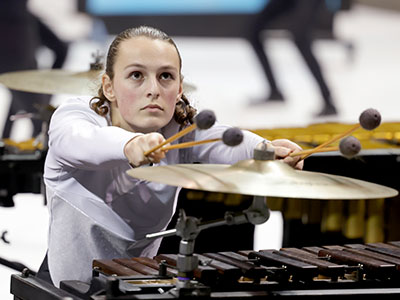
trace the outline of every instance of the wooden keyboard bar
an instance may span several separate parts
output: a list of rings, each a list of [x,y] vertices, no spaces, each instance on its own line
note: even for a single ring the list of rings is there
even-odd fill
[[[254,258],[258,259],[261,264],[265,266],[285,266],[287,269],[289,274],[291,274],[295,280],[312,280],[312,278],[318,275],[318,267],[298,260],[293,259],[280,255],[278,251],[274,250],[262,250],[258,252],[252,252],[248,255],[250,259]]]
[[[352,249],[365,250],[369,252],[367,253],[371,252],[371,257],[375,256],[379,259],[378,257],[381,255],[386,258],[387,257],[392,257],[394,262],[398,260],[396,259],[400,259],[400,256],[396,248],[398,247],[387,246],[385,245],[381,248],[382,244],[380,243],[378,244],[371,244],[367,245],[361,244],[346,244],[345,246],[348,250],[348,248]],[[375,245],[373,246],[368,246],[370,245]]]
[[[239,261],[245,262],[249,262],[247,254],[245,255],[244,255],[240,253],[230,251],[227,251],[223,252],[219,252],[219,254],[227,256]]]
[[[324,249],[320,250],[318,255],[324,257],[329,257],[330,261],[337,263],[340,263],[352,265],[362,265],[363,270],[367,272],[369,277],[389,277],[395,272],[396,266],[392,264],[369,257],[352,254],[352,253],[340,250],[332,250]]]
[[[127,258],[123,259],[114,259],[112,260],[133,270],[138,272],[144,275],[149,275],[158,276],[159,274],[158,270],[152,268],[142,264],[134,260]]]
[[[241,269],[244,276],[250,278],[260,279],[266,276],[268,272],[265,268],[259,267],[248,261],[246,257],[237,254],[233,252],[224,252],[222,253],[204,253],[203,255],[210,258],[229,264]]]
[[[159,264],[162,261],[164,261],[169,265],[176,267],[177,263],[177,255],[175,254],[160,254],[154,257],[154,258]]]
[[[239,253],[237,254],[244,256],[248,258],[248,255],[253,252],[255,251],[253,250],[241,250],[237,252]]]
[[[135,258],[130,258],[142,264],[157,270],[159,270],[160,267],[158,262],[156,260],[146,257],[133,257]],[[176,276],[178,272],[177,270],[172,268],[168,268],[167,271],[167,276]]]
[[[392,264],[396,265],[396,269],[400,271],[400,259],[398,258],[371,251],[367,249],[360,249],[348,248],[343,250],[357,255],[364,256],[371,258],[376,259]]]
[[[223,275],[224,276],[219,278],[221,278],[229,280],[238,280],[243,274],[240,268],[237,267],[233,265],[214,259],[208,257],[204,255],[198,254],[199,260],[201,260],[203,264],[214,268],[217,270],[219,274]]]
[[[369,243],[365,245],[378,248],[382,248],[393,249],[391,250],[396,251],[400,252],[400,248],[390,243]]]
[[[371,251],[398,258],[400,258],[400,253],[397,249],[389,247],[380,247],[376,245],[368,244],[369,245],[365,248]]]
[[[325,248],[314,246],[310,246],[308,247],[303,247],[302,250],[304,250],[310,253],[314,254],[318,256],[319,251],[324,249]]]
[[[367,249],[367,246],[363,244],[346,244],[344,245],[346,248],[357,249]]]
[[[216,280],[218,273],[218,271],[214,268],[210,266],[201,265],[199,264],[198,268],[194,270],[194,277],[203,281],[211,282]],[[177,262],[178,256],[175,254],[160,254],[154,257],[154,259],[158,262],[162,262],[160,261],[165,260],[167,264],[168,264],[175,267],[177,266]]]
[[[98,268],[99,271],[103,273],[108,275],[127,276],[134,276],[139,275],[143,276],[144,275],[140,273],[127,267],[116,262],[111,260],[94,260],[92,264],[93,268]]]
[[[388,244],[392,245],[400,249],[400,241],[390,241],[392,242],[388,242]]]
[[[295,248],[282,248],[279,253],[283,256],[294,259],[313,265],[317,266],[320,274],[331,277],[335,279],[344,275],[345,270],[345,266],[336,264],[319,258],[317,254],[313,254],[304,250],[299,249]]]

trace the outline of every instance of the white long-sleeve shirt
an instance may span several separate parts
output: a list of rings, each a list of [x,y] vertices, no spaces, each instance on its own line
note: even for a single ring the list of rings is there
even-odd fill
[[[44,177],[50,217],[48,245],[48,264],[53,283],[58,287],[60,280],[75,280],[90,281],[93,259],[111,259],[116,257],[143,256],[153,257],[157,253],[161,240],[143,240],[146,234],[162,231],[166,228],[174,213],[180,187],[131,178],[126,172],[131,168],[123,150],[126,143],[138,134],[111,125],[109,116],[103,117],[95,113],[89,106],[90,98],[83,97],[68,100],[59,106],[52,117],[49,130],[49,148],[46,158]],[[255,146],[264,139],[248,131],[244,131],[244,140],[240,145],[233,147],[227,146],[221,142],[205,144],[190,148],[168,151],[165,158],[158,165],[185,163],[195,163],[232,164],[252,157]],[[214,138],[220,138],[228,126],[216,124],[209,129],[196,131],[181,138],[180,142],[190,139],[199,140]],[[173,120],[159,131],[166,139],[179,131],[179,125]]]

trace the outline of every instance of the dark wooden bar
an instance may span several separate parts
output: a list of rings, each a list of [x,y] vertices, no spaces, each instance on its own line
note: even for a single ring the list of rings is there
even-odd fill
[[[300,248],[310,253],[314,254],[318,256],[319,251],[324,249],[325,248],[314,246],[309,246],[308,247],[304,247]]]
[[[331,262],[338,263],[347,264],[355,266],[360,266],[360,270],[362,269],[368,277],[381,278],[390,278],[394,273],[396,269],[396,265],[387,262],[372,258],[364,256],[354,254],[343,250],[335,250],[323,249],[319,251],[318,255],[322,257],[328,257]]]
[[[154,269],[159,270],[159,262],[156,261],[156,260],[146,257],[133,257],[131,259]],[[178,272],[176,269],[172,268],[167,268],[167,276],[176,276]]]
[[[394,251],[398,251],[400,254],[400,248],[390,243],[369,243],[365,245],[378,248],[383,248],[392,249]]]
[[[399,248],[400,250],[400,241],[391,241],[387,243],[391,245],[392,245]]]
[[[217,269],[211,266],[199,264],[198,268],[194,271],[194,277],[197,279],[205,280],[209,282],[215,281],[218,275],[218,273]],[[176,267],[177,263],[177,258],[179,257],[175,254],[160,254],[154,257],[154,259],[159,263],[164,260],[169,265]]]
[[[239,252],[238,253],[236,252],[230,251],[226,251],[224,252],[219,252],[219,254],[224,255],[239,261],[248,262],[248,256],[247,254],[243,254]]]
[[[396,265],[396,269],[400,271],[400,259],[398,258],[371,251],[367,249],[346,248],[342,250],[346,251],[357,255],[364,256],[376,259]]]
[[[152,275],[156,276],[159,275],[159,271],[157,270],[142,264],[136,261],[129,258],[123,258],[125,259],[120,258],[122,259],[112,259],[119,264],[127,267],[144,275]]]
[[[253,252],[249,253],[249,259],[257,258],[262,265],[267,266],[279,266],[277,267],[285,266],[288,273],[292,275],[293,280],[301,280],[310,281],[314,277],[318,275],[318,267],[307,263],[286,257],[280,255],[278,251],[274,250],[263,250],[259,252]]]
[[[368,249],[374,252],[383,254],[391,256],[398,258],[400,258],[400,251],[393,246],[391,247],[389,247],[384,244],[367,244],[366,249]]]
[[[201,260],[203,264],[205,264],[216,269],[220,275],[219,278],[221,278],[224,280],[238,280],[243,274],[242,270],[239,268],[233,265],[220,261],[208,257],[204,255],[198,254],[199,260]]]
[[[164,261],[169,265],[176,267],[177,263],[177,255],[175,254],[160,254],[154,257],[154,258],[159,264],[162,261]]]
[[[259,279],[265,277],[268,273],[266,269],[262,267],[259,267],[248,261],[246,257],[242,256],[242,258],[236,256],[235,258],[236,253],[232,252],[224,252],[224,254],[220,253],[204,253],[204,255],[212,259],[216,260],[232,265],[241,269],[243,274],[243,276],[254,279]],[[236,258],[241,258],[239,259]]]
[[[94,260],[92,266],[93,264],[93,268],[98,268],[98,272],[99,271],[105,274],[110,275],[127,276],[144,275],[140,273],[127,267],[116,262],[111,260]]]
[[[325,260],[320,259],[316,254],[312,254],[304,250],[299,249],[295,248],[282,248],[279,253],[283,256],[301,261],[309,264],[317,266],[320,274],[326,276],[330,277],[335,280],[339,277],[343,276],[345,271],[345,266],[336,264]]]

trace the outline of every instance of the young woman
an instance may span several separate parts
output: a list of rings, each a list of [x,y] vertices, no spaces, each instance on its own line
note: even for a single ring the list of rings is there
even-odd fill
[[[145,157],[144,152],[159,144],[189,124],[196,113],[183,94],[180,53],[174,43],[164,32],[145,26],[126,30],[117,36],[109,48],[105,73],[102,78],[102,86],[97,97],[71,99],[59,106],[52,117],[49,132],[49,148],[46,160],[44,176],[50,216],[48,251],[48,265],[52,282],[57,286],[61,280],[76,280],[89,281],[91,277],[91,266],[93,259],[106,259],[131,256],[155,256],[161,239],[151,241],[143,240],[146,234],[165,230],[175,210],[179,188],[132,178],[125,173],[129,168],[182,163],[224,163],[229,164],[252,157],[254,148],[263,141],[261,137],[245,131],[243,143],[235,147],[229,147],[220,142],[167,152],[158,150]],[[287,140],[278,140],[271,143],[277,156],[296,168],[302,168],[302,162],[288,156],[290,152],[302,150],[297,145]],[[199,140],[220,137],[228,127],[220,124],[216,124],[207,130],[198,130],[182,137],[180,141]]]

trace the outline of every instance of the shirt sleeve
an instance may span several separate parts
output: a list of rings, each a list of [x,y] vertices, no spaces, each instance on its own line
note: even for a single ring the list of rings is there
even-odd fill
[[[106,119],[98,115],[91,110],[87,102],[70,102],[64,104],[57,108],[52,117],[49,130],[49,153],[59,164],[81,169],[93,170],[113,167],[117,164],[128,163],[128,161],[124,154],[124,145],[131,139],[140,134],[130,132],[121,128],[113,126],[109,126]]]
[[[265,140],[264,138],[246,130],[242,130],[243,136],[243,142],[236,146],[228,146],[221,141],[213,143],[209,143],[193,147],[193,155],[196,162],[218,164],[233,164],[239,161],[253,158],[253,153],[256,146]],[[199,141],[202,140],[217,138],[222,138],[224,131],[232,127],[231,126],[223,125],[216,122],[210,129],[204,130],[197,130],[195,136],[195,140]]]

